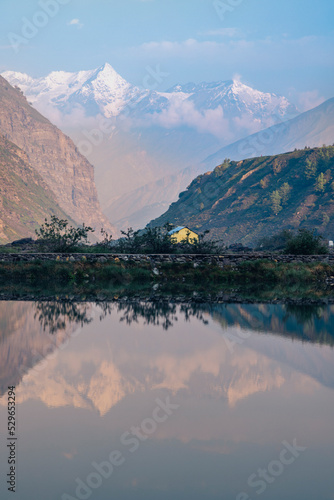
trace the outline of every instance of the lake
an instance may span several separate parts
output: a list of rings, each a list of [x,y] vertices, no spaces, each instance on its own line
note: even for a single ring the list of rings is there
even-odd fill
[[[334,390],[334,306],[249,304],[177,304],[145,301],[102,303],[25,302],[0,302],[0,429],[1,499],[34,500],[94,499],[99,500],[247,500],[261,498],[269,500],[333,500],[334,496]],[[15,392],[15,440],[8,435],[8,386]],[[15,494],[7,490],[8,459],[12,450],[15,463],[12,478],[15,484]]]

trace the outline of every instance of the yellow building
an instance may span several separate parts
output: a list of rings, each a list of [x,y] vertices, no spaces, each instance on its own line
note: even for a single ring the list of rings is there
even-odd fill
[[[172,236],[174,244],[175,243],[181,243],[181,242],[186,240],[190,243],[193,244],[196,240],[198,243],[199,239],[199,238],[197,234],[189,229],[189,228],[183,226],[179,226],[169,232],[168,234]]]

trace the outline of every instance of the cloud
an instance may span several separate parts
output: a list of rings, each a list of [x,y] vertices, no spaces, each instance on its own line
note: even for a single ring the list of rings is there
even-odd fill
[[[84,26],[80,21],[79,19],[75,18],[71,20],[68,24],[70,26],[77,26],[78,28],[82,28]]]
[[[46,117],[55,125],[60,128],[68,130],[74,129],[85,129],[90,130],[99,127],[99,122],[105,118],[101,115],[93,116],[87,116],[85,111],[83,107],[78,104],[72,109],[70,113],[64,113],[50,103],[48,102],[41,102],[36,108],[42,115]]]
[[[231,130],[231,121],[225,118],[223,109],[220,105],[215,109],[209,109],[202,111],[197,110],[193,102],[189,101],[181,101],[177,99],[174,102],[172,99],[170,106],[162,111],[146,115],[140,122],[140,126],[146,126],[157,125],[164,128],[171,129],[184,126],[196,129],[199,133],[209,133],[221,139],[232,140],[234,136]],[[135,126],[139,124],[136,122]]]
[[[312,91],[308,91],[300,93],[297,97],[296,102],[297,100],[297,105],[300,110],[305,112],[318,106],[324,102],[325,98],[319,95],[319,93],[316,89]]]

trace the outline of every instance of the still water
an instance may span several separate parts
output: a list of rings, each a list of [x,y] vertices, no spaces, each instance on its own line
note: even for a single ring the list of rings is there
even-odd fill
[[[304,307],[277,305],[181,305],[147,303],[77,304],[18,302],[0,302],[0,440],[0,499],[35,500],[95,499],[100,500],[248,500],[252,499],[285,500],[334,500],[334,306]],[[7,423],[8,386],[16,386],[15,494],[7,490],[8,456],[10,452]]]

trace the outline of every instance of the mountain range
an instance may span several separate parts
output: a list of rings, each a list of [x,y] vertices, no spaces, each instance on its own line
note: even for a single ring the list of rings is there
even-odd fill
[[[333,118],[334,100],[330,99],[314,109],[300,114],[296,107],[284,97],[258,91],[236,80],[194,84],[178,84],[163,92],[136,87],[125,80],[107,63],[97,69],[73,73],[56,71],[42,78],[33,78],[25,74],[7,71],[4,75],[12,85],[17,86],[16,93],[22,97],[22,92],[34,108],[49,118],[71,137],[77,147],[77,154],[87,156],[94,166],[94,180],[92,166],[89,175],[91,184],[95,179],[98,196],[104,215],[114,224],[113,235],[128,227],[141,228],[164,213],[172,202],[176,202],[179,194],[200,174],[213,169],[227,158],[237,161],[255,157],[279,154],[306,146],[315,147],[334,142]],[[57,201],[62,197],[61,207],[73,218],[77,220],[70,188],[76,176],[57,175],[58,166],[52,177],[52,169],[40,166],[39,171],[54,193]],[[22,133],[7,135],[8,122],[2,132],[20,147],[25,146],[20,140]],[[43,152],[39,151],[30,161],[38,162]],[[88,221],[88,211],[80,211]],[[89,203],[98,197],[89,195]],[[49,151],[43,161],[50,161]],[[102,217],[99,211],[98,220],[105,221]]]
[[[95,70],[74,72],[55,71],[42,78],[33,78],[26,74],[10,71],[5,72],[1,75],[12,84],[18,86],[34,106],[43,110],[43,105],[51,105],[70,114],[76,106],[82,106],[88,116],[95,116],[100,113],[107,118],[116,117],[126,113],[142,119],[147,115],[154,115],[170,109],[171,103],[177,105],[183,102],[193,103],[196,109],[200,112],[216,109],[221,106],[227,118],[241,118],[246,115],[250,115],[262,125],[270,122],[274,112],[282,118],[288,118],[298,114],[297,108],[284,97],[273,94],[260,92],[237,81],[231,81],[195,84],[176,85],[165,92],[159,92],[152,90],[141,89],[130,84],[115,71],[110,64],[107,63]]]
[[[107,63],[97,69],[72,73],[58,71],[41,78],[33,78],[25,74],[8,71],[2,74],[11,84],[19,87],[32,105],[55,123],[74,140],[78,148],[94,164],[96,184],[103,211],[119,229],[128,223],[136,227],[143,227],[151,219],[157,216],[177,197],[179,186],[182,190],[203,167],[201,161],[222,147],[274,124],[277,120],[284,121],[299,115],[297,108],[284,97],[258,91],[236,80],[208,83],[176,85],[164,92],[140,88],[130,84]]]

